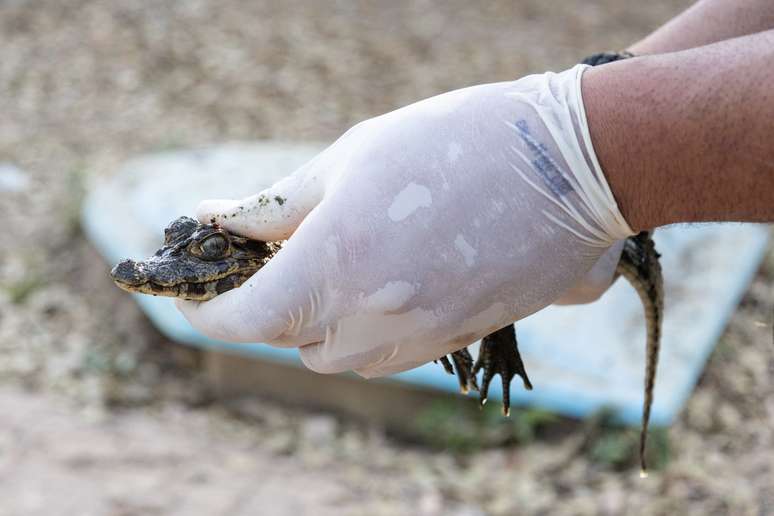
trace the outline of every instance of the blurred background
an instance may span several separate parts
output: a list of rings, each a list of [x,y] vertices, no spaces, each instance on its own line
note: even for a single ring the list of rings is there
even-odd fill
[[[641,482],[636,469],[637,429],[617,428],[603,413],[582,423],[532,409],[519,411],[509,420],[443,396],[429,401],[402,432],[386,428],[376,419],[354,418],[286,402],[282,397],[254,395],[225,401],[215,397],[201,351],[167,341],[147,321],[130,297],[113,286],[105,263],[83,236],[79,223],[80,204],[87,186],[138,154],[239,140],[331,141],[356,122],[428,96],[472,84],[513,79],[528,73],[564,69],[593,52],[624,48],[688,6],[686,0],[504,1],[329,1],[165,0],[111,1],[7,0],[0,2],[0,215],[4,224],[0,245],[0,510],[0,515],[163,515],[406,514],[462,516],[536,514],[774,514],[774,356],[772,352],[774,253],[772,249],[715,351],[691,400],[674,426],[651,437],[652,478]]]

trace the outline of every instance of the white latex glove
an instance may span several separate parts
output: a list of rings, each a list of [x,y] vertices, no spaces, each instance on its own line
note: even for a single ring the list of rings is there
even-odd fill
[[[180,302],[178,306],[194,327],[213,338],[235,342],[264,342],[280,346],[299,346],[302,360],[312,370],[328,373],[353,370],[368,378],[410,369],[463,347],[550,304],[579,282],[613,243],[633,234],[620,212],[598,164],[588,133],[579,84],[586,66],[580,65],[564,72],[529,76],[517,81],[476,86],[439,95],[357,125],[305,166],[264,192],[240,201],[204,201],[196,212],[200,220],[217,222],[230,231],[260,240],[279,240],[293,236],[272,260],[241,287],[204,303]]]
[[[584,277],[575,285],[564,293],[552,304],[561,305],[573,305],[590,303],[600,298],[610,287],[615,279],[615,273],[622,251],[625,242],[622,240],[614,243],[599,259]]]

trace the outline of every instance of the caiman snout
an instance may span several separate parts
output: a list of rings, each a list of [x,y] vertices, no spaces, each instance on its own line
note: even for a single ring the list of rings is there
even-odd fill
[[[128,259],[126,259],[117,264],[111,271],[111,276],[114,281],[136,286],[148,282],[148,276],[143,272],[141,267],[138,267],[138,262]]]

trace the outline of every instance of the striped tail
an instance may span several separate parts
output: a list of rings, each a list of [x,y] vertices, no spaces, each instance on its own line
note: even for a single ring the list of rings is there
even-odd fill
[[[660,347],[661,328],[663,317],[663,281],[660,263],[650,232],[642,232],[626,240],[616,272],[626,278],[636,290],[643,304],[647,328],[646,349],[645,391],[639,451],[642,477],[648,476],[645,455],[648,429],[654,394],[653,394]]]

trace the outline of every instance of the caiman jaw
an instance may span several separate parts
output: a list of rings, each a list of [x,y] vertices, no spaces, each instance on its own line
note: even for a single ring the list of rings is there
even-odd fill
[[[122,288],[126,290],[134,291],[130,289],[137,288],[148,283],[149,279],[137,262],[127,259],[118,263],[110,272],[111,278]]]
[[[156,296],[169,297],[199,301],[207,301],[228,290],[236,288],[246,281],[257,269],[249,269],[231,272],[219,277],[213,277],[201,282],[182,281],[178,283],[162,284],[151,279],[143,271],[142,262],[136,262],[132,260],[124,260],[115,266],[111,271],[111,276],[117,286],[126,291],[133,293],[139,293]]]

